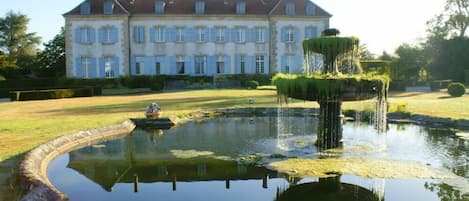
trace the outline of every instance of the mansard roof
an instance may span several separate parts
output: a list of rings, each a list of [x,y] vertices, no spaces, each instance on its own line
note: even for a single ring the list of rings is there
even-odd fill
[[[286,4],[291,3],[295,4],[295,16],[307,16],[306,9],[305,10],[307,3],[313,3],[309,0],[161,0],[165,2],[164,15],[191,15],[195,13],[195,3],[199,1],[205,2],[205,10],[204,15],[236,15],[236,6],[239,1],[244,1],[246,5],[246,10],[245,15],[286,15],[285,6]],[[113,15],[155,14],[155,0],[112,0],[114,3]],[[90,15],[103,15],[103,7],[105,0],[86,0],[70,11],[64,14],[65,16],[72,15],[80,15],[80,5],[86,2],[90,3]],[[315,6],[315,16],[330,17],[332,16],[330,14],[318,6]]]

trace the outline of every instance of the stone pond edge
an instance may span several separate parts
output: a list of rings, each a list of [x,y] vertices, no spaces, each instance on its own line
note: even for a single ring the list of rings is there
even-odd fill
[[[111,126],[83,131],[63,136],[39,146],[28,153],[21,162],[19,168],[19,177],[23,187],[27,190],[27,194],[22,197],[20,201],[34,201],[39,200],[62,201],[68,199],[66,195],[58,191],[50,182],[47,176],[47,168],[50,162],[57,157],[71,150],[108,140],[128,135],[136,126],[129,120],[128,120],[123,123]],[[277,115],[277,108],[254,108],[230,108],[212,109],[190,113],[181,120],[176,117],[170,118],[176,123],[184,121],[188,119],[194,119],[230,115],[242,116],[263,115]],[[469,120],[455,120],[448,118],[441,118],[422,115],[411,115],[410,118],[402,118],[400,114],[390,113],[388,116],[390,122],[405,123],[410,123],[429,126],[440,126],[463,129],[469,129]],[[302,115],[307,114],[312,116],[317,115],[317,108],[290,108],[288,115]]]

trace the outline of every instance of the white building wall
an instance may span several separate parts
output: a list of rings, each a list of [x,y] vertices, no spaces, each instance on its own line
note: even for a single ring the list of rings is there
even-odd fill
[[[70,27],[71,41],[68,42],[74,43],[73,44],[70,51],[71,55],[71,64],[70,62],[72,72],[76,72],[75,69],[77,67],[76,60],[77,57],[85,57],[98,58],[108,56],[114,56],[119,58],[119,64],[120,70],[119,75],[124,75],[128,74],[125,67],[127,64],[126,60],[128,58],[126,54],[125,47],[126,42],[127,38],[124,33],[127,28],[125,25],[125,20],[70,20]],[[100,28],[108,26],[117,28],[118,32],[118,42],[111,44],[105,44],[98,42],[98,31]],[[95,37],[96,41],[90,44],[85,44],[75,42],[76,34],[75,30],[82,27],[90,27],[94,29]],[[75,74],[72,75],[76,76]]]
[[[306,37],[305,35],[305,31],[307,27],[317,27],[317,36],[321,36],[320,35],[322,31],[328,28],[329,24],[328,19],[324,19],[320,18],[316,19],[307,18],[301,19],[297,19],[281,17],[271,19],[276,21],[276,29],[277,33],[276,43],[273,47],[277,47],[277,56],[275,59],[277,64],[275,67],[277,72],[282,72],[282,62],[281,60],[283,55],[290,55],[294,56],[297,60],[301,58],[301,61],[294,61],[299,64],[290,69],[290,73],[299,73],[303,72],[304,64],[304,56],[302,45],[303,41]],[[299,38],[295,39],[294,48],[288,47],[290,44],[284,42],[281,37],[283,27],[293,27],[299,30]]]

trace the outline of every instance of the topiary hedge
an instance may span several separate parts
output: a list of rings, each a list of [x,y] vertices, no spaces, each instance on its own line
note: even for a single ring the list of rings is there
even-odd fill
[[[257,89],[258,85],[259,87],[259,82],[258,82],[254,80],[249,80],[245,82],[244,85],[249,89]]]
[[[453,97],[459,97],[465,94],[466,92],[466,90],[464,84],[457,82],[453,82],[455,83],[450,83],[448,86],[448,93]]]
[[[63,89],[56,89],[40,90],[20,91],[16,91],[10,92],[10,97],[11,101],[18,101],[35,100],[58,99],[62,98],[81,97],[88,97],[102,94],[102,91],[100,87],[84,87],[86,88]]]

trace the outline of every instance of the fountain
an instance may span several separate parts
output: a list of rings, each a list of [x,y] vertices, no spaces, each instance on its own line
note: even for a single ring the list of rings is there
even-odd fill
[[[317,146],[321,150],[336,148],[340,147],[342,136],[342,124],[343,118],[341,106],[344,101],[355,101],[371,99],[377,96],[377,107],[374,120],[377,126],[378,131],[383,131],[386,120],[385,116],[386,108],[386,102],[389,80],[386,76],[378,75],[370,75],[361,73],[359,69],[354,67],[353,62],[356,58],[359,42],[358,38],[352,37],[338,37],[339,30],[335,29],[328,29],[323,32],[322,37],[305,40],[303,43],[303,48],[306,59],[312,55],[319,54],[323,55],[324,66],[321,74],[311,74],[308,70],[303,74],[278,74],[273,78],[273,82],[276,86],[279,97],[279,101],[287,102],[288,98],[292,98],[311,101],[317,101],[320,106]],[[348,61],[349,65],[348,69],[343,68],[343,61]],[[342,70],[347,70],[349,74],[342,74]],[[308,64],[305,69],[310,69]]]

